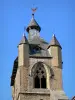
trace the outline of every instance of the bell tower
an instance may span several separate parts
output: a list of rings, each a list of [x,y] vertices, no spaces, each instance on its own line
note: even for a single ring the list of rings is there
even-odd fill
[[[53,35],[53,36],[50,43],[47,42],[42,38],[40,36],[41,27],[39,25],[36,21],[34,17],[34,14],[32,14],[32,18],[26,30],[28,33],[28,39],[24,34],[18,46],[18,55],[14,61],[12,73],[11,78],[12,96],[12,100],[62,100],[68,100],[68,99],[63,90],[62,85],[62,54],[61,52],[62,48],[55,35]],[[35,10],[34,8],[33,10]]]

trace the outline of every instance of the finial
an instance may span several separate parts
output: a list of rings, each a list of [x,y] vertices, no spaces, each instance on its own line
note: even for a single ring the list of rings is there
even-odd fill
[[[55,34],[53,34],[53,37],[55,37]]]
[[[25,37],[26,26],[25,28],[24,26],[24,30],[23,37]]]
[[[32,16],[34,19],[34,14],[32,12]]]
[[[25,33],[23,33],[23,37],[25,37]]]

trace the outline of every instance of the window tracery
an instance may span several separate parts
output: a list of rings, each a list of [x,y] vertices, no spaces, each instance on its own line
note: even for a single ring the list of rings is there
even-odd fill
[[[42,63],[38,63],[35,70],[34,77],[34,88],[46,88],[46,72],[43,64]]]

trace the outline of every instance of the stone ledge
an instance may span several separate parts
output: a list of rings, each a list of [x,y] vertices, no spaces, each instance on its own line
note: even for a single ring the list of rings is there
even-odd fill
[[[33,89],[25,92],[21,92],[21,93],[28,94],[50,94],[50,90],[48,89]]]

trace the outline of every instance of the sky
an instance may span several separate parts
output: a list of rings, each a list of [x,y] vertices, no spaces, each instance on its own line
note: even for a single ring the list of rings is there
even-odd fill
[[[35,18],[41,27],[41,29],[40,36],[46,40],[49,43],[52,37],[52,34],[55,34],[62,47],[62,51],[63,67],[62,72],[63,84],[63,88],[66,94],[69,98],[72,98],[75,94],[75,0],[0,0],[0,80],[0,100],[11,100],[11,94],[10,79],[12,71],[13,65],[14,60],[18,54],[18,49],[17,47],[22,37],[24,31],[24,27],[28,27],[27,26],[29,23],[32,16],[31,13],[32,15],[31,7],[32,9],[33,5],[38,8],[35,14]],[[29,33],[25,32],[26,36],[28,36],[28,34]]]

